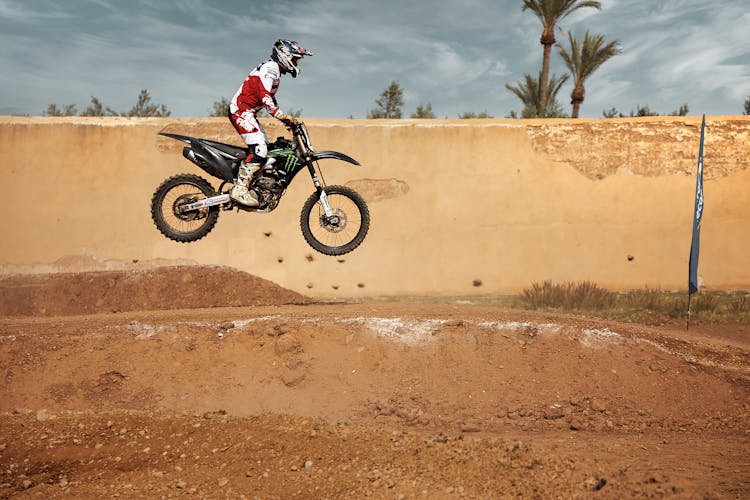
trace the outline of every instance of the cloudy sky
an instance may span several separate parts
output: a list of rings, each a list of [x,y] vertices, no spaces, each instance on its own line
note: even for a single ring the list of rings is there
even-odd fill
[[[148,89],[154,102],[168,106],[174,117],[208,116],[214,101],[232,96],[250,69],[267,58],[274,41],[280,37],[294,39],[316,54],[301,63],[302,73],[297,79],[284,77],[277,97],[283,110],[302,110],[302,116],[325,118],[364,118],[381,92],[395,79],[404,90],[404,116],[410,115],[419,104],[430,104],[437,117],[454,118],[464,112],[484,112],[500,118],[522,109],[520,101],[504,87],[522,80],[526,72],[536,76],[541,66],[540,23],[532,13],[521,11],[522,0],[0,0],[0,115],[21,114],[41,115],[50,103],[76,105],[80,113],[95,95],[103,104],[121,112],[132,108],[141,89]],[[619,40],[623,52],[600,67],[586,83],[587,97],[581,108],[581,117],[602,117],[602,110],[614,107],[627,114],[641,104],[666,115],[687,102],[691,115],[741,115],[744,101],[750,93],[750,0],[602,0],[603,10],[582,9],[559,24],[558,41],[567,42],[567,31],[581,38],[587,30]],[[571,85],[565,85],[557,98],[569,114]],[[555,49],[551,71],[564,74],[565,69]]]

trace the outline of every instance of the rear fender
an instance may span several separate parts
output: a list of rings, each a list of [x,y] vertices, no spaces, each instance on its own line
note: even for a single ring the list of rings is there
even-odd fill
[[[212,176],[228,182],[232,181],[234,177],[233,173],[232,162],[218,151],[200,140],[200,139],[182,135],[166,133],[159,133],[161,135],[175,139],[188,144],[190,146],[183,148],[183,156],[188,159]]]

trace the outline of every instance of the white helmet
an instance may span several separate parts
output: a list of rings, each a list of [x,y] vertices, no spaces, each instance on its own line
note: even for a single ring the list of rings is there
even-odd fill
[[[305,55],[310,56],[314,54],[301,47],[297,42],[283,39],[279,39],[274,45],[271,56],[272,60],[278,63],[283,71],[291,74],[294,79],[300,71],[296,63]]]

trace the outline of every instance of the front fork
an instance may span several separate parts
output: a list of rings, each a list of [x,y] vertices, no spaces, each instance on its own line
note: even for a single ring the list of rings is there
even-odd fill
[[[316,171],[311,160],[308,164],[308,168],[314,184],[319,193],[319,197],[320,201],[325,213],[326,217],[329,218],[333,216],[333,212],[328,201],[328,199],[323,186],[319,179]]]

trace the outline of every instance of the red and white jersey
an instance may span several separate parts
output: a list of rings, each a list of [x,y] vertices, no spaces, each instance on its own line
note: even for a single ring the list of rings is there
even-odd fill
[[[234,114],[249,111],[256,113],[264,106],[272,117],[277,117],[282,113],[276,103],[275,96],[279,86],[281,73],[278,63],[272,60],[263,63],[251,71],[232,99],[230,105],[230,113]]]

